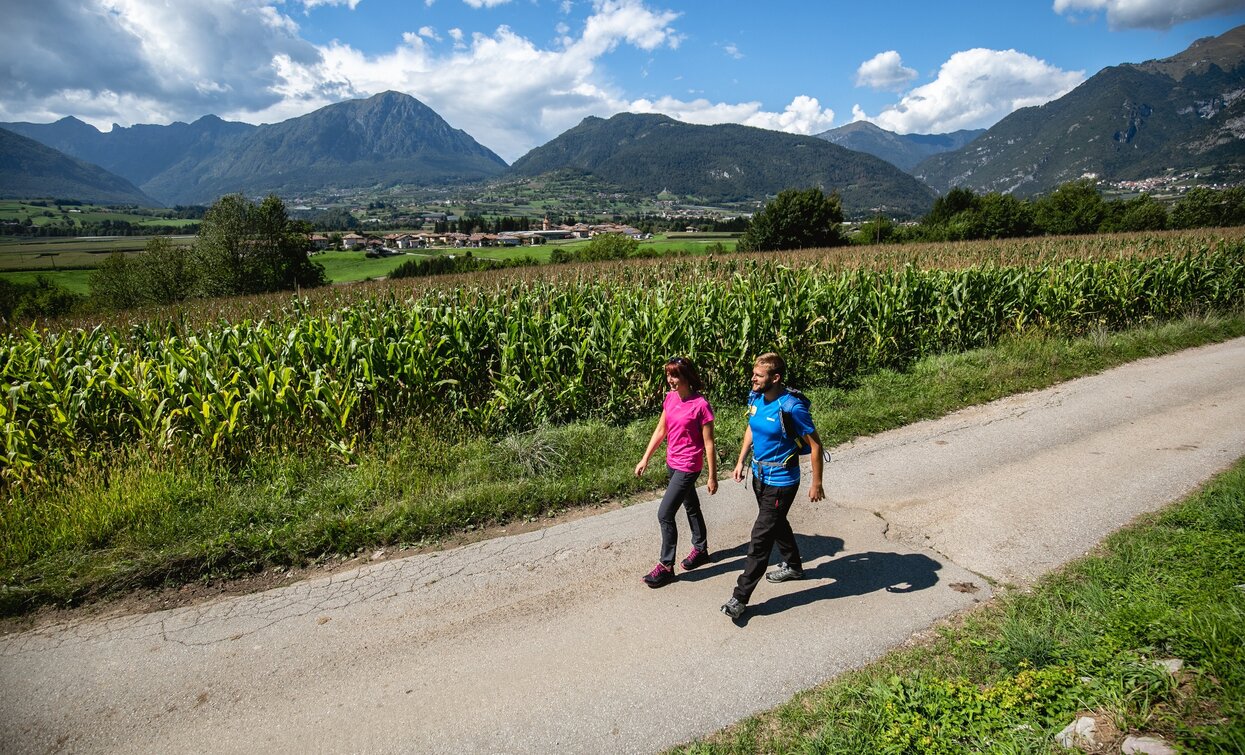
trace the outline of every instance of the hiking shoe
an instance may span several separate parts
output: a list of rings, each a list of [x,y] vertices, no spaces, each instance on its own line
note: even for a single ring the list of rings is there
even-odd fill
[[[693,547],[686,558],[681,561],[682,567],[686,570],[691,570],[701,565],[708,564],[711,560],[708,551]]]
[[[746,605],[737,600],[735,597],[731,597],[726,603],[722,605],[720,609],[722,613],[733,619],[738,619],[743,615],[746,609]]]
[[[677,576],[671,568],[659,562],[648,574],[643,577],[643,581],[651,588],[658,588],[676,580]]]
[[[764,576],[768,582],[775,583],[779,583],[787,581],[803,579],[804,573],[801,568],[795,568],[786,563],[782,563],[777,570],[768,573]]]

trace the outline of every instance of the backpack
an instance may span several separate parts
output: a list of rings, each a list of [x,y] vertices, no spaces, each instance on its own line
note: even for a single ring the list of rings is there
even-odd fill
[[[790,412],[799,404],[811,413],[811,399],[805,394],[797,389],[787,387],[787,392],[780,400],[780,419],[787,438],[791,440],[796,447],[798,455],[811,455],[811,447],[804,440],[798,429]],[[829,462],[831,458],[829,451],[823,446],[822,457],[824,462]]]
[[[802,406],[811,413],[811,400],[802,392],[797,389],[787,388],[787,393],[780,398],[780,419],[786,437],[793,442],[799,455],[811,455],[811,447],[805,442],[796,425],[792,413],[796,406]]]

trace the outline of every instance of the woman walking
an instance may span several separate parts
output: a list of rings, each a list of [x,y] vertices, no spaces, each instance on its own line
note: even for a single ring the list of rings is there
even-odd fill
[[[713,496],[717,491],[716,459],[713,427],[714,415],[708,402],[701,394],[702,384],[693,364],[685,358],[677,357],[668,361],[664,368],[669,391],[665,397],[662,413],[642,459],[635,467],[636,476],[643,475],[652,456],[663,440],[667,443],[668,486],[658,511],[658,516],[662,537],[661,553],[657,564],[642,580],[651,587],[658,588],[677,579],[674,569],[678,534],[674,515],[681,506],[685,509],[692,535],[692,549],[681,563],[686,571],[709,562],[706,527],[696,490],[696,482],[708,458],[708,493]]]

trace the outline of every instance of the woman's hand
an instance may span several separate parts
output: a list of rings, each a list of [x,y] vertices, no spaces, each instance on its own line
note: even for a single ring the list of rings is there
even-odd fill
[[[711,496],[715,495],[718,489],[718,480],[711,478],[708,480],[707,487],[708,492]]]
[[[636,466],[634,471],[635,477],[642,477],[647,468],[648,460],[641,460]]]

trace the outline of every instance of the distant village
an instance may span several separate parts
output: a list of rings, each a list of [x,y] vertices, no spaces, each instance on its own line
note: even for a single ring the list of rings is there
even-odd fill
[[[313,234],[309,237],[312,249],[316,251],[335,249],[368,251],[377,253],[430,248],[471,248],[533,246],[553,240],[588,239],[600,234],[619,234],[643,241],[652,236],[633,227],[614,223],[561,225],[551,225],[546,217],[540,230],[512,231],[493,233],[471,233],[424,231],[399,232],[386,234],[382,236],[364,235],[353,232],[340,235],[340,246],[337,242],[337,235]]]

